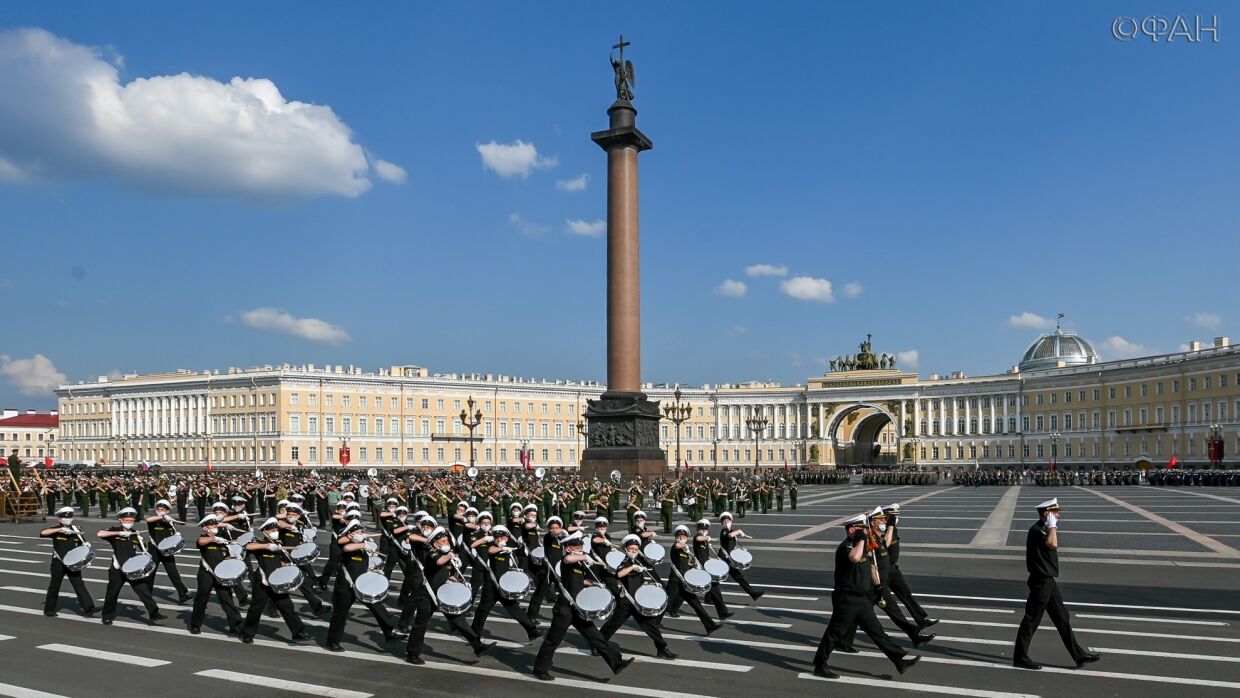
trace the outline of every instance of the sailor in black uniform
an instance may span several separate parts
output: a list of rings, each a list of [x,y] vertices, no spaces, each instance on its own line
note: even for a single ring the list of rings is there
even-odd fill
[[[57,525],[45,528],[40,533],[40,537],[51,539],[53,549],[50,570],[50,578],[44,605],[44,616],[56,616],[59,593],[64,577],[68,577],[76,595],[82,614],[91,615],[98,611],[82,577],[81,571],[73,571],[66,568],[62,561],[63,556],[73,549],[83,545],[87,545],[81,532],[73,523],[74,510],[72,506],[65,506],[55,511]]]
[[[697,532],[693,539],[693,552],[700,565],[704,565],[712,556],[712,538],[709,531],[710,523],[707,519],[699,519],[696,524]],[[712,579],[711,588],[704,597],[713,603],[720,619],[725,619],[734,615],[728,608],[723,598],[720,583]]]
[[[298,504],[288,502],[282,509],[283,513],[276,516],[280,533],[280,544],[286,548],[295,548],[305,542],[303,538],[303,531],[305,527],[305,513]],[[309,606],[311,613],[315,615],[322,615],[332,610],[330,605],[324,604],[314,591],[314,586],[318,577],[309,563],[297,565],[304,575],[304,581],[299,590]]]
[[[227,618],[229,633],[240,632],[243,620],[233,598],[232,588],[221,583],[213,572],[216,566],[229,557],[228,538],[223,537],[219,521],[215,515],[209,515],[198,523],[202,533],[197,539],[196,544],[200,554],[200,563],[196,578],[196,588],[193,607],[188,629],[191,634],[199,634],[205,616],[207,604],[212,590],[216,593],[217,599]]]
[[[411,531],[406,539],[410,546],[405,578],[402,583],[400,598],[402,611],[398,625],[404,632],[407,628],[409,634],[406,646],[406,661],[413,664],[425,664],[420,655],[424,648],[424,638],[436,605],[426,578],[423,561],[430,551],[430,536],[438,529],[435,519],[424,511],[418,519],[418,531]]]
[[[274,591],[267,585],[268,575],[281,567],[292,564],[280,544],[280,525],[275,517],[267,519],[260,527],[254,541],[245,546],[246,552],[257,564],[252,576],[253,598],[243,624],[241,639],[243,643],[252,643],[260,619],[269,602],[273,604],[291,632],[293,641],[307,641],[312,639],[304,630],[304,625],[296,613],[288,593]]]
[[[615,573],[619,583],[623,588],[617,599],[617,604],[612,616],[601,629],[602,636],[608,641],[623,625],[624,621],[631,617],[639,627],[654,643],[657,656],[664,659],[676,659],[677,655],[671,652],[666,641],[661,634],[660,624],[661,614],[657,616],[647,616],[638,611],[630,600],[646,582],[646,574],[651,570],[641,558],[640,537],[631,533],[621,541],[625,557]]]
[[[107,540],[113,549],[113,557],[108,576],[108,583],[101,617],[103,624],[110,625],[117,614],[119,594],[124,585],[128,583],[145,607],[152,622],[165,619],[161,613],[152,595],[154,573],[140,579],[129,579],[120,571],[126,560],[150,550],[141,539],[141,533],[133,528],[137,518],[137,511],[131,507],[126,507],[117,513],[119,525],[103,529],[97,532],[97,537]]]
[[[698,596],[688,591],[682,581],[683,574],[693,567],[696,559],[689,545],[689,529],[683,525],[678,525],[674,531],[674,542],[668,554],[673,570],[667,581],[667,591],[669,599],[668,616],[675,618],[679,617],[679,609],[682,603],[687,603],[694,610],[708,635],[722,628],[723,624],[715,621],[708,615]]]
[[[719,540],[720,546],[719,556],[729,564],[731,577],[752,600],[756,602],[765,592],[761,591],[755,591],[749,584],[742,571],[732,561],[731,552],[737,548],[738,544],[737,538],[750,537],[741,529],[733,527],[733,516],[725,510],[719,517],[721,528]]]
[[[496,583],[508,572],[520,568],[510,543],[511,534],[505,526],[496,526],[491,528],[482,539],[487,550],[478,552],[489,565],[490,574],[479,568],[479,574],[484,574],[484,580],[481,598],[476,608],[471,626],[477,635],[482,636],[486,622],[497,601],[505,610],[526,631],[528,640],[532,641],[542,636],[542,632],[528,616],[517,599],[509,599],[500,594]]]
[[[433,531],[429,538],[429,549],[422,561],[425,574],[432,593],[437,592],[446,582],[453,581],[464,583],[456,563],[457,555],[453,550],[450,532],[441,527]],[[453,629],[468,641],[472,647],[476,656],[480,656],[497,643],[483,643],[466,620],[464,614],[449,614],[440,609]]]
[[[900,551],[899,519],[900,511],[900,503],[894,503],[882,508],[887,517],[887,529],[885,535],[889,564],[888,576],[884,580],[885,585],[900,602],[905,606],[920,629],[928,628],[938,623],[938,619],[929,617],[913,595],[903,575],[898,563]]]
[[[155,544],[151,553],[163,567],[171,583],[178,594],[178,604],[184,604],[193,597],[189,592],[181,577],[174,554],[164,554],[158,547],[161,542],[177,534],[174,522],[170,514],[171,510],[171,503],[167,500],[161,499],[155,503],[155,513],[145,519],[151,541]]]
[[[334,652],[344,651],[340,644],[351,607],[356,600],[353,585],[355,580],[369,571],[369,555],[366,549],[367,535],[361,523],[355,520],[345,526],[337,542],[342,547],[343,561],[341,572],[337,577],[332,598],[333,611],[328,632],[326,648]],[[385,641],[389,642],[406,637],[403,633],[395,629],[393,621],[385,606],[380,602],[364,604],[371,612],[384,636]]]

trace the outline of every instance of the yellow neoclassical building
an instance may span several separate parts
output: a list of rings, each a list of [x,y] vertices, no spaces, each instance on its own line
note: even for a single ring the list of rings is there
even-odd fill
[[[693,466],[765,467],[802,464],[1019,467],[1112,465],[1117,467],[1163,465],[1172,457],[1187,465],[1206,466],[1209,440],[1223,441],[1226,463],[1235,466],[1240,437],[1240,354],[1226,337],[1176,353],[1101,363],[1088,341],[1058,329],[1037,339],[1011,372],[985,377],[920,375],[896,367],[894,356],[872,353],[868,338],[857,354],[832,359],[830,370],[795,387],[764,383],[679,387],[683,422],[663,421],[661,436],[671,466],[679,458]],[[345,447],[354,466],[441,467],[470,461],[470,431],[461,421],[462,410],[481,417],[473,435],[474,458],[479,467],[516,465],[523,447],[531,451],[534,465],[575,467],[590,435],[580,430],[585,403],[606,389],[597,382],[528,379],[495,374],[433,374],[418,366],[394,366],[370,372],[351,366],[282,365],[204,372],[184,370],[79,383],[58,388],[62,458],[118,465],[146,460],[171,466],[238,465],[283,466],[337,464]],[[648,396],[665,404],[674,402],[676,386],[646,385]]]

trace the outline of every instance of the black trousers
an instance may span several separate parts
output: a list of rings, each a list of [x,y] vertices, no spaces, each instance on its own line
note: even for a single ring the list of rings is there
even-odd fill
[[[272,592],[257,574],[252,575],[253,598],[245,618],[241,634],[244,639],[252,639],[256,632],[260,620],[269,603],[274,605],[293,635],[297,635],[304,632],[304,625],[296,613],[289,594]]]
[[[334,539],[329,545],[329,558],[319,578],[320,583],[326,585],[332,576],[339,573],[343,552],[337,542]]]
[[[638,626],[653,642],[657,651],[661,652],[667,649],[667,643],[661,634],[660,623],[661,616],[654,617],[643,615],[634,608],[626,596],[621,595],[617,600],[616,608],[612,616],[603,626],[600,631],[605,640],[610,640],[621,627],[627,619],[632,618]]]
[[[347,575],[341,574],[337,578],[332,597],[333,609],[326,642],[330,644],[339,644],[344,634],[344,629],[349,617],[350,608],[357,599],[350,581]],[[365,604],[368,610],[372,613],[385,637],[390,635],[394,626],[392,618],[384,605],[380,603]]]
[[[72,571],[67,569],[58,557],[53,556],[50,571],[50,578],[44,605],[44,612],[50,613],[56,611],[59,593],[63,580],[67,576],[76,595],[81,611],[87,611],[95,608],[94,601],[86,587],[80,571]]]
[[[1030,591],[1026,604],[1025,613],[1019,628],[1014,653],[1014,661],[1029,661],[1028,650],[1034,634],[1042,619],[1044,612],[1049,615],[1072,659],[1076,662],[1088,652],[1078,644],[1071,630],[1069,613],[1064,603],[1055,579],[1046,577],[1030,577],[1027,583]]]
[[[534,672],[549,672],[552,667],[554,653],[565,637],[569,626],[575,627],[589,645],[593,649],[604,659],[613,672],[623,660],[617,647],[606,640],[598,629],[593,623],[582,618],[576,613],[569,602],[561,596],[553,606],[551,624],[537,655],[534,666]]]
[[[500,595],[494,583],[487,577],[483,583],[480,601],[477,605],[471,625],[472,631],[481,636],[486,621],[497,602],[502,605],[510,617],[518,622],[528,635],[533,633],[536,627],[534,623],[525,612],[519,601],[507,599]],[[481,575],[486,575],[486,571],[480,571]]]
[[[178,498],[176,503],[179,519],[182,521],[188,521],[188,503],[186,499]]]
[[[667,590],[669,601],[668,611],[677,613],[682,603],[687,603],[694,611],[705,628],[710,628],[714,623],[713,619],[709,616],[698,597],[685,589],[678,576],[674,571],[668,579]]]
[[[722,617],[729,614],[729,610],[724,601],[719,582],[712,582],[711,588],[706,595],[706,599],[713,603],[718,615]]]
[[[118,615],[118,600],[121,589],[128,583],[151,616],[158,614],[159,610],[152,594],[154,583],[154,574],[140,580],[130,580],[125,577],[121,570],[115,567],[108,567],[108,581],[102,613],[102,620],[112,620]]]
[[[904,615],[900,609],[896,599],[889,587],[883,586],[882,596],[886,606],[883,609],[887,615],[914,643],[920,635],[920,629],[918,625],[909,621]],[[855,624],[845,635],[842,644],[846,646],[852,646],[857,628]]]
[[[180,574],[176,563],[175,556],[166,556],[156,553],[156,558],[165,571],[172,585],[176,590],[180,597],[184,597],[189,595],[188,589],[184,583]]]
[[[754,590],[745,577],[743,571],[734,565],[733,566],[730,556],[723,552],[723,559],[729,563],[730,570],[729,575],[742,589],[747,594],[753,599],[756,600],[758,592]]]
[[[922,625],[928,619],[928,615],[915,598],[912,593],[898,565],[892,563],[886,581],[886,585],[897,599],[907,608],[915,623]]]
[[[304,581],[299,590],[303,597],[309,605],[312,612],[316,615],[323,611],[323,603],[313,590],[312,586],[315,582],[315,577],[312,569],[307,570],[307,566],[298,566],[303,573]],[[343,573],[336,578],[338,583],[344,577]]]
[[[410,587],[410,600],[408,606],[402,606],[401,626],[410,628],[406,646],[406,656],[419,657],[423,649],[426,632],[435,609],[435,604],[421,579],[420,571],[414,585],[410,581],[410,577],[406,577],[406,581],[402,588],[403,597],[405,585]]]
[[[531,566],[532,573],[536,578],[534,593],[529,602],[526,612],[528,617],[532,620],[537,621],[544,601],[549,591],[554,589],[549,582],[549,577],[550,573],[548,564],[544,564],[540,566]]]
[[[859,627],[866,633],[875,644],[893,663],[904,657],[905,651],[888,636],[875,615],[870,597],[863,595],[832,592],[832,614],[814,657],[814,667],[826,666],[834,647],[847,644],[844,640],[845,636]]]
[[[189,628],[194,629],[201,628],[206,612],[207,603],[213,590],[216,594],[217,599],[227,618],[230,628],[241,628],[243,621],[242,617],[233,599],[232,588],[221,584],[209,570],[204,567],[200,566],[196,576],[196,586]]]

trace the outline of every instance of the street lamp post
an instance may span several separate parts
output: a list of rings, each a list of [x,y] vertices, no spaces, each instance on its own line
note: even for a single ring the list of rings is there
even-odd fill
[[[474,468],[475,462],[474,430],[480,425],[482,419],[482,414],[481,410],[475,408],[475,402],[470,395],[467,401],[467,407],[461,411],[459,416],[461,423],[469,430],[470,458],[470,468]]]
[[[755,446],[755,473],[760,466],[760,444],[761,436],[770,424],[769,418],[762,416],[751,416],[744,421],[747,427],[753,435]]]
[[[126,447],[127,437],[121,436],[117,438],[120,446],[122,466],[122,471],[126,466]]]
[[[579,419],[576,425],[577,431],[577,439],[579,462],[579,467],[584,463],[584,453],[581,447],[581,441],[584,438],[588,447],[588,424],[584,419]]]
[[[1057,432],[1053,432],[1049,435],[1052,442],[1051,457],[1051,470],[1053,471],[1057,466],[1057,443],[1061,436],[1061,434]]]
[[[680,432],[682,423],[690,418],[692,410],[691,404],[687,402],[681,402],[682,393],[678,386],[673,393],[674,401],[670,404],[663,406],[664,416],[674,423],[676,431],[676,469],[678,476],[681,466]]]

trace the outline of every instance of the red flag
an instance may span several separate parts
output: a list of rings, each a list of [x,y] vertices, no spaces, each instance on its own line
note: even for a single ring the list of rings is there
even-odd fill
[[[213,467],[209,460],[208,461],[206,465],[206,471],[207,473],[211,473],[213,469]]]
[[[53,467],[53,460],[49,454],[44,460],[44,468],[49,469]]]
[[[1050,460],[1052,461],[1049,461],[1049,469],[1052,474],[1055,470],[1055,464],[1054,460]]]
[[[347,466],[350,462],[351,458],[350,451],[349,447],[346,445],[341,447],[339,453],[339,461],[342,465]]]
[[[1167,467],[1170,469],[1174,469],[1178,462],[1177,456],[1173,455],[1170,459]]]
[[[687,471],[691,470],[691,466],[687,458],[685,459],[684,460],[684,467],[686,471]]]
[[[521,454],[521,461],[526,471],[531,470],[532,460],[532,453],[530,449],[522,449]]]
[[[789,465],[785,457],[784,462],[784,468],[785,472],[789,472]]]

